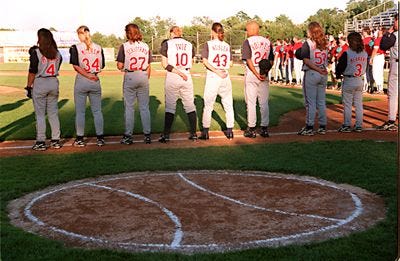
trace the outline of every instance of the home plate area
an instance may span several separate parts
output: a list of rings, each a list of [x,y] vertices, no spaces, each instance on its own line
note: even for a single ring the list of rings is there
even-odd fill
[[[13,224],[33,233],[65,242],[69,246],[96,248],[124,249],[130,251],[159,251],[191,253],[196,252],[220,252],[259,247],[273,247],[291,244],[301,244],[345,236],[353,232],[365,230],[384,218],[386,211],[382,199],[375,195],[362,189],[347,185],[341,185],[310,177],[265,172],[247,171],[204,171],[151,172],[130,173],[76,181],[60,185],[27,195],[10,203],[9,212]]]

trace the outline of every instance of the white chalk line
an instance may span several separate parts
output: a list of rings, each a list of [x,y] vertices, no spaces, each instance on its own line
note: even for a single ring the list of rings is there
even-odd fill
[[[276,213],[286,215],[300,217],[304,217],[324,220],[338,222],[343,221],[340,219],[332,218],[320,216],[319,215],[303,214],[288,212],[276,209],[274,209],[266,208],[251,204],[246,203],[218,193],[214,192],[203,187],[185,177],[180,173],[176,174],[183,180],[190,185],[196,188],[197,189],[207,193],[223,199],[237,204],[243,206],[263,211]]]
[[[171,248],[175,248],[179,247],[183,237],[182,226],[182,225],[178,217],[170,210],[166,208],[162,205],[161,204],[141,195],[137,194],[127,191],[119,189],[117,189],[106,186],[99,185],[91,183],[85,183],[85,185],[91,186],[93,187],[105,189],[113,192],[117,192],[128,195],[135,198],[140,200],[154,205],[161,209],[170,219],[175,225],[175,229],[174,238],[171,244],[170,243]]]
[[[352,214],[345,219],[341,219],[337,224],[332,225],[315,230],[292,235],[272,238],[237,243],[243,246],[262,244],[277,241],[285,241],[302,237],[309,236],[337,228],[346,224],[352,221],[362,213],[363,209],[361,200],[354,194],[342,188],[329,184],[320,181],[307,179],[308,178],[284,177],[275,175],[247,174],[233,173],[235,174],[227,173],[217,173],[217,175],[248,176],[294,180],[309,183],[314,183],[319,185],[336,189],[348,193],[351,197],[355,205],[355,209]],[[167,173],[163,174],[159,174],[139,175],[101,180],[95,182],[78,184],[73,186],[66,187],[45,193],[33,199],[25,208],[24,214],[33,222],[41,226],[47,226],[49,229],[62,234],[80,239],[84,241],[91,241],[103,243],[110,243],[106,240],[90,237],[78,234],[50,226],[47,225],[31,213],[30,209],[35,202],[51,194],[79,186],[88,185],[95,187],[105,187],[107,186],[96,185],[95,183],[124,179],[137,178],[145,176],[175,176],[178,174],[172,173]],[[179,248],[186,249],[197,248],[199,249],[204,248],[208,249],[212,248],[214,249],[223,248],[228,246],[231,244],[196,244],[184,245],[180,244],[179,246],[172,247],[172,244],[169,245],[165,244],[155,244],[123,243],[119,243],[111,242],[124,247],[130,246],[145,247],[152,247],[162,249],[170,249],[175,250]],[[186,175],[206,175],[208,174],[200,173],[196,174],[184,174]],[[118,191],[112,188],[109,189]]]
[[[7,150],[26,149],[30,149],[33,147],[30,145],[24,145],[22,146],[10,146],[0,147],[0,150]],[[281,132],[277,133],[269,133],[270,137],[279,136],[297,135],[297,132]],[[210,140],[217,139],[227,139],[225,135],[221,135],[217,136],[210,136]],[[183,137],[181,138],[170,138],[170,141],[188,141],[188,138]],[[120,141],[107,141],[106,139],[106,146],[107,144],[111,145],[120,144]],[[74,147],[73,142],[63,143],[63,147]],[[97,146],[97,142],[89,142],[85,144],[88,146]],[[135,144],[144,143],[144,142],[140,140],[133,140],[134,145]],[[374,128],[364,128],[363,130],[368,131],[372,131],[377,129]],[[327,130],[327,133],[333,133],[337,132],[337,130]],[[152,139],[152,143],[158,143],[158,139]],[[238,135],[242,138],[243,133],[236,134],[237,137]],[[76,148],[83,149],[85,148],[84,147],[78,147]],[[343,135],[347,135],[345,134],[340,134]]]

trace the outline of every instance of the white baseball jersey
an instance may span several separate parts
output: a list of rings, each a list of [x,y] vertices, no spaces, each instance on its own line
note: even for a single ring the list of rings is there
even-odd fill
[[[327,68],[328,64],[328,50],[321,50],[317,49],[316,44],[315,42],[310,39],[307,39],[307,42],[309,46],[310,50],[310,58],[311,62],[312,62],[319,67],[323,68]]]
[[[247,39],[249,43],[251,50],[251,59],[255,67],[258,68],[260,60],[264,59],[268,59],[270,50],[271,49],[271,45],[270,41],[266,38],[262,36],[252,36]]]
[[[178,69],[190,69],[192,66],[193,51],[193,47],[191,43],[187,41],[182,38],[174,38],[167,41],[168,48],[167,53],[168,64],[172,65],[173,66]]]
[[[86,72],[93,73],[97,73],[101,71],[102,63],[103,65],[102,54],[102,48],[98,45],[92,42],[91,49],[87,50],[86,44],[84,43],[78,43],[80,44],[76,44],[78,55],[79,66],[85,70]]]
[[[229,44],[223,41],[217,40],[219,39],[215,39],[207,42],[208,48],[208,61],[214,68],[219,69],[229,69],[230,65],[231,57],[231,52]]]
[[[39,48],[36,48],[36,51],[39,63],[38,64],[38,71],[35,76],[36,78],[41,77],[48,77],[57,76],[59,75],[60,59],[61,56],[59,52],[57,52],[57,55],[55,59],[49,59],[44,56],[40,51]]]
[[[365,74],[366,71],[368,54],[364,51],[358,53],[350,49],[349,49],[345,52],[347,52],[347,65],[345,70],[343,73],[344,76],[347,76],[360,77]]]
[[[130,71],[145,70],[148,68],[149,64],[149,48],[147,44],[143,42],[139,41],[133,43],[129,41],[123,44],[125,57],[124,65],[124,69]]]

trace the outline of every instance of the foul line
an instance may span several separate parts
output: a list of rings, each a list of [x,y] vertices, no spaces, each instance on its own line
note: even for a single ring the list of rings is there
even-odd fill
[[[0,150],[6,150],[25,149],[30,149],[33,147],[30,145],[25,145],[23,146],[10,146],[0,147]],[[297,132],[280,132],[276,133],[269,133],[270,137],[279,136],[297,135]],[[170,141],[188,141],[188,138],[184,137],[180,138],[171,138]],[[219,136],[213,136],[209,138],[210,140],[215,139],[227,139],[225,135],[221,135]],[[111,145],[120,144],[120,141],[106,141],[106,145],[109,144]],[[64,142],[63,147],[74,147],[73,142],[71,143],[65,143]],[[89,142],[85,144],[88,146],[97,146],[97,142]],[[145,143],[141,140],[133,140],[133,144]],[[377,130],[374,128],[365,128],[362,130],[366,131],[370,131]],[[337,132],[337,130],[327,130],[327,133],[333,133]],[[152,142],[158,142],[158,139],[152,139]],[[238,135],[242,136],[242,132]],[[81,148],[79,149],[83,149],[85,148]]]
[[[185,177],[180,173],[176,174],[187,183],[196,188],[200,190],[215,196],[237,204],[240,205],[263,211],[276,213],[285,215],[305,217],[330,221],[339,222],[343,221],[344,220],[340,219],[326,217],[315,215],[307,214],[303,214],[288,212],[280,210],[266,208],[251,204],[246,203],[221,194],[216,193],[201,186],[192,181]]]

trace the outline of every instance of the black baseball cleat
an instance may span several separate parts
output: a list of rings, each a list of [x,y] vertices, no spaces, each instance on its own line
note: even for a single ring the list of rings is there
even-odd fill
[[[194,141],[198,140],[198,137],[196,133],[191,133],[188,138],[190,140]]]
[[[199,138],[199,139],[204,140],[208,140],[209,138],[209,134],[208,129],[203,129],[203,130]]]
[[[33,145],[32,149],[38,151],[45,151],[47,148],[45,142],[39,141],[38,141]]]
[[[244,132],[244,137],[249,138],[256,138],[256,132],[255,128],[247,128]]]
[[[105,141],[103,136],[98,136],[97,138],[96,145],[100,147],[104,146],[105,145]]]
[[[228,139],[231,140],[235,137],[234,136],[232,129],[229,129],[229,127],[225,134]]]
[[[269,127],[261,127],[260,134],[260,136],[265,137],[263,138],[269,137],[268,128]]]
[[[146,144],[151,144],[151,135],[149,134],[145,134],[144,141]]]
[[[59,140],[51,140],[50,145],[51,148],[55,149],[59,149],[63,146],[62,145]]]
[[[132,136],[124,135],[120,141],[121,144],[129,145],[133,144],[133,141]]]
[[[170,141],[169,135],[163,134],[162,133],[158,141],[161,143],[166,143]]]
[[[85,147],[86,145],[85,141],[84,141],[83,137],[77,137],[73,144],[73,146],[78,147]]]

